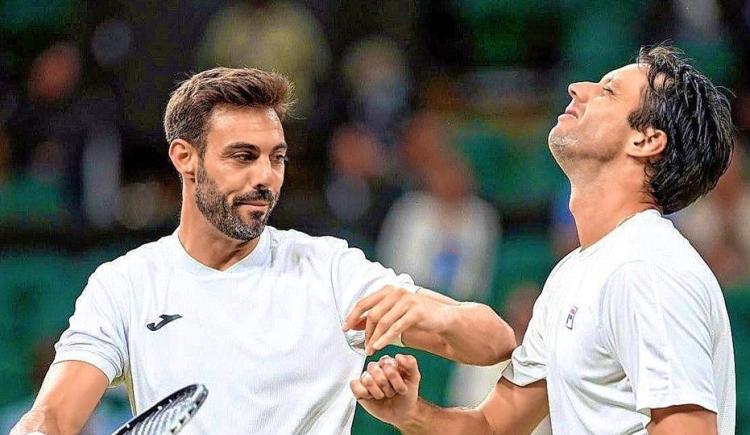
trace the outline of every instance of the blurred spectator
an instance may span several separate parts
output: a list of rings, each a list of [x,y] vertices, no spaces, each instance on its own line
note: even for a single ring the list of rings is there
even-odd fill
[[[334,233],[348,240],[353,244],[364,249],[373,245],[387,211],[402,191],[396,184],[392,183],[387,174],[389,160],[387,151],[377,137],[362,125],[352,125],[348,124],[339,128],[335,133],[330,143],[331,175],[325,186],[325,197],[329,208],[336,219]]]
[[[717,84],[730,84],[736,69],[736,61],[735,48],[730,45],[729,35],[721,19],[721,8],[718,0],[672,0],[674,4],[671,8],[674,10],[675,44],[688,54],[699,68]]]
[[[363,124],[386,145],[392,145],[396,139],[394,134],[408,107],[412,78],[403,51],[393,40],[379,36],[373,36],[357,42],[348,48],[342,63],[342,74],[350,94],[347,105],[350,118]]]
[[[117,220],[124,227],[131,230],[160,229],[173,230],[176,218],[179,214],[180,204],[180,188],[176,174],[169,172],[160,177],[151,177],[125,184],[120,190],[120,205]]]
[[[473,407],[479,405],[492,390],[498,381],[503,370],[507,365],[507,361],[493,366],[481,367],[458,364],[455,370],[451,382],[449,397],[449,405],[456,406]],[[511,290],[503,310],[503,317],[515,332],[517,343],[521,343],[532,316],[534,304],[541,291],[538,285],[530,282],[520,284]],[[552,434],[548,416],[537,428],[533,433],[535,435]]]
[[[743,176],[747,163],[747,155],[739,144],[735,148],[731,165],[719,181],[715,189],[704,198],[700,199],[676,216],[677,225],[702,255],[724,287],[750,282],[750,208],[750,182]]]
[[[81,90],[82,66],[81,53],[75,45],[67,42],[59,42],[46,49],[33,61],[28,75],[26,95],[8,121],[11,153],[16,173],[5,192],[9,201],[5,208],[27,210],[29,215],[20,219],[23,223],[59,225],[71,219],[76,225],[85,222],[100,227],[110,226],[115,221],[120,177],[120,142],[116,104],[110,99],[87,94]]]
[[[245,0],[228,4],[211,18],[198,51],[198,63],[201,68],[214,66],[237,67],[247,66],[279,72],[289,77],[295,85],[295,94],[298,99],[296,111],[299,116],[308,116],[315,105],[316,86],[329,70],[331,56],[329,47],[319,22],[302,3],[283,0]]]
[[[496,244],[500,231],[498,214],[491,205],[474,194],[472,175],[459,153],[452,149],[449,135],[440,119],[432,114],[417,114],[407,125],[403,137],[402,150],[406,165],[404,171],[414,176],[423,189],[409,192],[399,199],[388,212],[377,246],[378,258],[385,264],[399,271],[408,272],[417,281],[460,300],[485,300],[489,289]]]
[[[32,405],[46,373],[55,356],[53,339],[49,338],[36,343],[32,352],[32,363],[29,368],[35,391],[30,396],[0,408],[0,433],[9,433],[24,413],[31,409]],[[113,390],[109,390],[105,395],[81,433],[81,435],[96,435],[112,433],[132,416],[128,407],[123,387]]]

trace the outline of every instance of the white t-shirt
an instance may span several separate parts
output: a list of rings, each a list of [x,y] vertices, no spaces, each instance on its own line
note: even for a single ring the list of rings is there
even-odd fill
[[[721,435],[733,435],[735,422],[735,379],[733,350],[729,322],[721,289],[711,271],[685,238],[658,212],[651,210],[637,214],[590,247],[572,252],[558,264],[549,277],[533,311],[533,316],[521,346],[514,351],[511,363],[502,375],[521,387],[546,378],[552,426],[554,434],[646,434],[651,409],[683,404],[696,404],[718,414],[718,428]]]
[[[79,298],[69,326],[58,342],[55,362],[74,360],[89,362],[102,370],[113,384],[126,383],[134,413],[139,413],[170,393],[190,383],[205,383],[210,394],[183,434],[348,434],[356,405],[348,383],[360,375],[365,356],[352,348],[362,343],[362,332],[345,334],[340,329],[346,315],[360,298],[390,283],[416,292],[411,278],[367,260],[359,249],[348,248],[346,241],[328,237],[312,237],[296,231],[280,231],[267,226],[256,248],[245,258],[223,272],[212,269],[189,257],[175,234],[142,246],[97,269]],[[166,322],[160,315],[182,316]]]

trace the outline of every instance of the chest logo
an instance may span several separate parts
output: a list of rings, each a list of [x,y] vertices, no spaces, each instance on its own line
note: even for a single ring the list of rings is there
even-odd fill
[[[572,331],[574,322],[575,316],[578,310],[578,307],[574,305],[570,309],[569,313],[566,319],[565,326]]]
[[[170,315],[168,314],[163,314],[159,316],[162,319],[158,323],[154,322],[149,323],[145,326],[151,331],[155,331],[161,328],[167,324],[182,317],[181,315],[177,314]]]

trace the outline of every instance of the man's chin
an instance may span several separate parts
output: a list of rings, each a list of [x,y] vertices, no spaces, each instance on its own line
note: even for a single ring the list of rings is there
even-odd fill
[[[246,227],[241,231],[234,231],[224,232],[224,234],[233,239],[243,242],[248,242],[255,239],[259,238],[264,231],[265,225],[261,225],[259,226],[255,226],[251,228]]]

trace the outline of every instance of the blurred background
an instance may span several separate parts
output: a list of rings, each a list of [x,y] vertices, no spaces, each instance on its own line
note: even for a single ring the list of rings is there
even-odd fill
[[[733,328],[737,366],[738,433],[750,434],[750,263],[750,168],[747,162],[750,126],[750,0],[537,0],[235,1],[0,0],[0,386],[0,432],[6,433],[30,403],[53,354],[52,345],[66,325],[75,300],[96,266],[175,229],[180,204],[178,179],[170,163],[161,123],[169,92],[190,73],[214,66],[253,66],[285,73],[295,82],[300,106],[286,127],[291,159],[282,198],[271,220],[273,226],[342,237],[386,265],[411,274],[417,282],[457,298],[490,303],[523,336],[534,301],[555,261],[578,245],[567,203],[567,182],[547,151],[546,136],[569,101],[566,88],[569,81],[598,80],[605,72],[634,60],[640,45],[671,40],[717,83],[732,90],[734,115],[740,129],[733,164],[713,193],[672,218],[699,250],[723,284]],[[482,399],[498,379],[499,369],[460,366],[416,351],[423,374],[422,395],[439,404],[473,405]],[[109,392],[87,431],[105,434],[130,414],[122,391]],[[357,410],[353,434],[388,434],[396,432]]]

